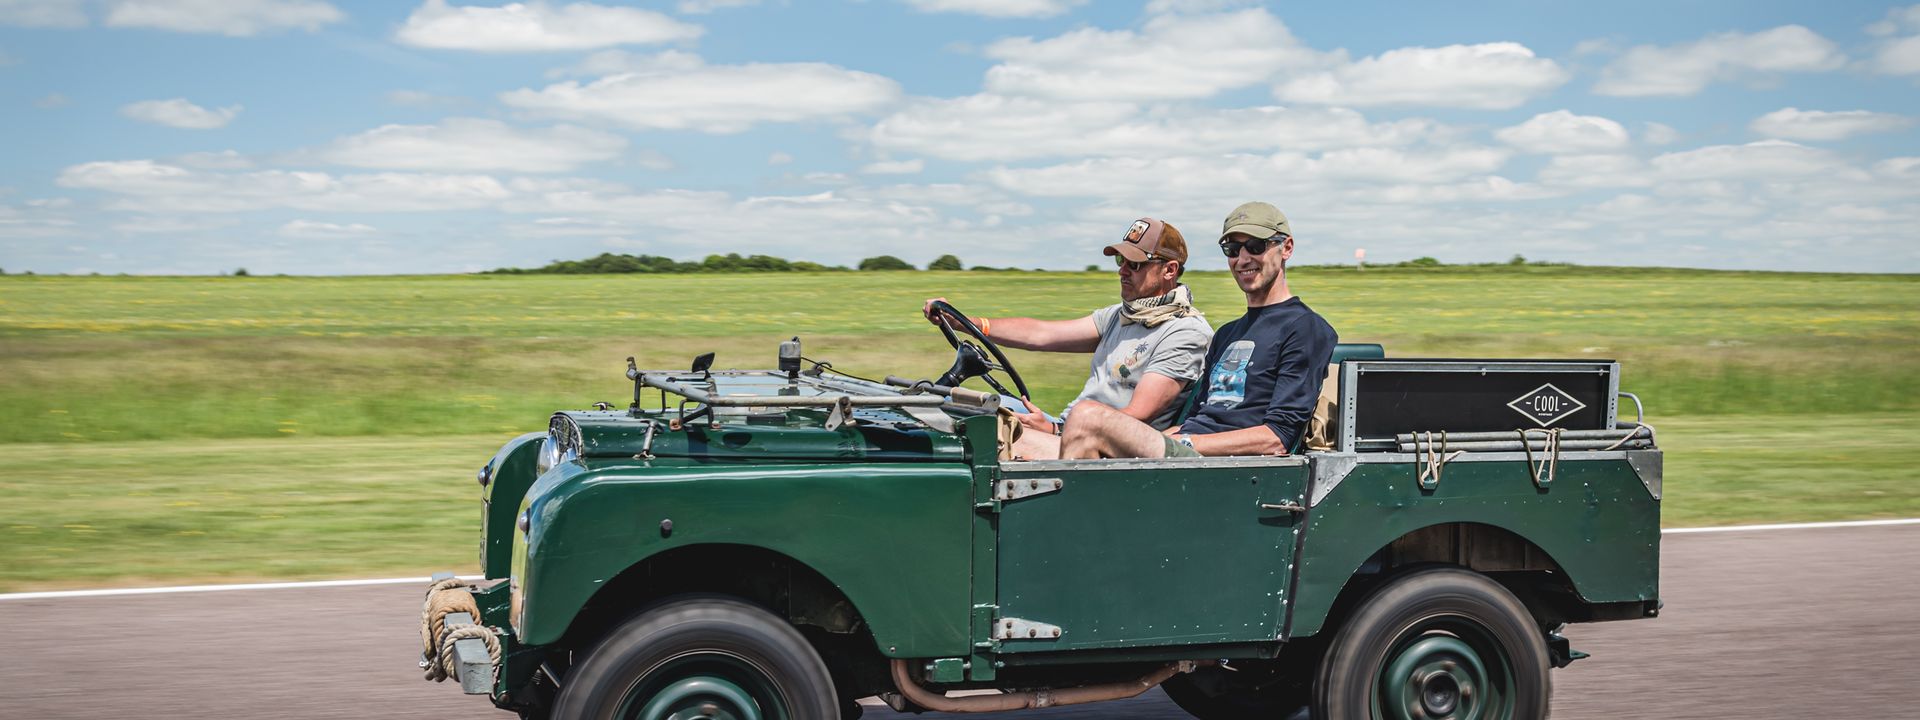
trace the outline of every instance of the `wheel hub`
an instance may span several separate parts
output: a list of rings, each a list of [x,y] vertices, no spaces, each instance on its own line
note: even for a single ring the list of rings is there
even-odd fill
[[[758,705],[746,691],[726,679],[712,676],[696,676],[681,679],[666,686],[643,707],[634,720],[762,720]]]
[[[1393,657],[1381,675],[1381,700],[1385,713],[1396,720],[1474,720],[1485,715],[1484,688],[1488,687],[1489,677],[1477,651],[1457,637],[1437,635],[1423,638],[1409,645]]]

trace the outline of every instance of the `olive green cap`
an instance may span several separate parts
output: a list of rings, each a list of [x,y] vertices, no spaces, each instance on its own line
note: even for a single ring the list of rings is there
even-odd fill
[[[1288,219],[1279,209],[1270,204],[1256,201],[1242,204],[1229,213],[1223,224],[1222,239],[1233,233],[1243,233],[1255,238],[1266,239],[1278,234],[1291,237],[1291,231]]]

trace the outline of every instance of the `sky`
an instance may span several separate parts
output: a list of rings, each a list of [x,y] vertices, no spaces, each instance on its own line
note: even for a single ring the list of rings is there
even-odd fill
[[[1585,264],[1875,272],[1920,272],[1920,5],[1759,0],[1574,3],[1255,3],[1230,0],[698,0],[499,3],[495,0],[0,0],[0,270],[10,273],[361,274],[469,272],[617,252],[695,260],[713,253],[762,254],[841,265],[888,253],[920,265],[949,252],[970,265],[1071,269],[1109,262],[1098,252],[1144,215],[1173,223],[1192,243],[1196,270],[1226,266],[1213,244],[1226,213],[1245,200],[1272,202],[1291,218],[1299,263],[1393,262],[1427,255],[1451,263],[1527,259]]]

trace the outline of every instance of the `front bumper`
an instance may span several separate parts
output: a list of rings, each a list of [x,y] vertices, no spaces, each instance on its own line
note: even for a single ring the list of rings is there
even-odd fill
[[[504,586],[502,582],[464,583],[451,573],[439,573],[432,578],[423,605],[421,620],[422,654],[419,664],[426,680],[440,682],[450,679],[457,680],[466,694],[494,694],[502,660],[511,636],[489,621],[486,602],[494,598]]]

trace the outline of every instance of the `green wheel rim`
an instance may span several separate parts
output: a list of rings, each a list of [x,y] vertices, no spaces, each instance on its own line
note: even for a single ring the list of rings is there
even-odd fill
[[[731,653],[716,651],[699,651],[675,656],[647,671],[623,695],[616,716],[622,720],[789,720],[785,698],[766,672],[750,661]]]
[[[1398,720],[1509,720],[1513,717],[1514,681],[1511,661],[1503,646],[1479,624],[1461,617],[1439,617],[1420,621],[1401,633],[1383,658],[1372,695],[1373,716]]]

